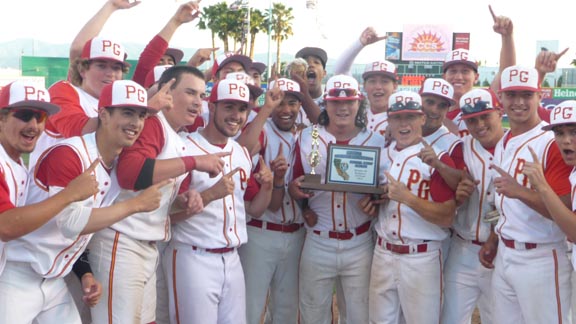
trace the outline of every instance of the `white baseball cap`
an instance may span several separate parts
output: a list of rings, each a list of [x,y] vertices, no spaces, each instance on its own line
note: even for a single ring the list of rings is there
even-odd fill
[[[387,114],[392,115],[404,113],[410,113],[423,114],[422,107],[422,100],[419,94],[415,92],[409,91],[399,91],[390,95],[388,109]]]
[[[478,70],[478,65],[474,59],[470,55],[469,51],[466,49],[455,49],[450,52],[446,55],[444,63],[442,69],[443,72],[446,72],[449,67],[456,64],[463,64],[468,66],[477,72]]]
[[[556,126],[560,125],[569,124],[576,124],[576,100],[566,100],[557,105],[555,108],[553,108],[550,114],[550,121],[549,125],[542,127],[543,130],[550,130]]]
[[[500,110],[501,108],[500,103],[497,98],[494,92],[490,90],[484,89],[473,89],[464,94],[460,99],[460,108],[462,112],[462,119],[466,119],[486,114],[496,110]]]
[[[435,95],[447,100],[452,104],[456,102],[453,97],[454,93],[454,89],[452,85],[444,79],[438,78],[427,78],[423,83],[419,92],[421,96],[422,95]]]
[[[512,66],[507,68],[502,72],[501,77],[501,87],[500,92],[507,91],[527,91],[540,92],[538,73],[536,69],[531,67]]]
[[[285,78],[281,78],[279,79],[270,81],[269,89],[271,89],[277,84],[279,89],[285,92],[285,93],[293,95],[298,98],[298,100],[302,101],[303,99],[302,93],[300,91],[300,87],[298,83],[291,79]]]
[[[363,80],[365,80],[369,77],[376,75],[382,75],[392,79],[392,80],[397,81],[397,76],[396,65],[393,63],[385,60],[383,61],[376,61],[366,64],[364,71],[362,75]]]
[[[224,79],[217,82],[214,86],[212,90],[208,101],[214,103],[222,101],[236,101],[245,103],[249,102],[250,91],[247,85],[243,82],[231,79]]]
[[[158,65],[148,72],[145,79],[144,86],[147,88],[151,87],[154,83],[158,82],[164,71],[174,66],[175,65]]]
[[[244,72],[233,72],[226,75],[226,79],[229,79],[239,81],[245,83],[248,87],[250,91],[250,93],[253,97],[255,99],[259,97],[264,91],[262,88],[256,85],[254,80],[251,76]]]
[[[81,56],[81,58],[90,60],[97,59],[110,60],[118,62],[125,64],[125,62],[127,55],[123,46],[119,43],[115,41],[108,38],[99,37],[95,37],[85,43]]]
[[[324,99],[327,101],[350,100],[362,100],[362,95],[359,89],[358,83],[356,79],[350,76],[340,74],[342,75],[336,75],[332,77],[327,81],[326,86],[326,91]]]
[[[150,110],[156,110],[148,106],[147,99],[147,91],[139,84],[130,80],[117,80],[110,84],[106,85],[102,90],[99,100],[98,106],[100,110],[105,108],[118,107],[132,107]]]
[[[0,109],[5,109],[22,108],[20,109],[35,108],[45,111],[48,115],[52,115],[60,111],[60,107],[50,103],[50,96],[48,91],[46,88],[37,85],[28,81],[18,80],[20,81],[15,81],[3,87],[0,93]]]

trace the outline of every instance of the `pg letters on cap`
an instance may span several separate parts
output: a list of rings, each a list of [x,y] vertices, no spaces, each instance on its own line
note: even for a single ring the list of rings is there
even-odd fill
[[[576,122],[576,117],[574,114],[574,106],[559,105],[554,108],[554,109],[551,117],[552,121],[571,121]]]
[[[516,69],[511,69],[509,72],[509,79],[508,81],[512,83],[517,82],[524,83],[528,83],[530,80],[530,71],[526,70]]]
[[[25,86],[23,87],[24,93],[24,101],[34,100],[38,101],[42,101],[46,102],[49,101],[49,97],[47,92],[41,89],[37,89],[36,87],[32,86]]]
[[[122,46],[109,40],[102,40],[102,46],[101,51],[104,53],[108,52],[110,49],[115,56],[120,56],[122,53],[121,48],[122,50]]]
[[[239,96],[241,98],[246,98],[246,92],[245,90],[246,88],[237,84],[233,83],[229,83],[228,86],[228,94],[233,97],[235,96]]]
[[[146,91],[140,88],[138,88],[132,85],[126,85],[124,86],[125,90],[125,99],[130,102],[136,102],[145,105],[147,100],[147,95]]]

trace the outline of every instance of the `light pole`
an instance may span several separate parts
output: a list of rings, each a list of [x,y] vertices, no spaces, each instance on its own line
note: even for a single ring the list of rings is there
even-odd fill
[[[246,17],[243,21],[241,47],[244,51],[244,54],[246,54],[248,47],[248,36],[250,32],[250,26],[251,22],[250,13],[250,9],[249,0],[237,0],[230,4],[228,9],[235,11],[242,9],[247,9]],[[244,49],[244,45],[246,48]]]
[[[272,62],[271,57],[271,39],[272,19],[272,0],[269,0],[268,25],[268,46],[267,67],[267,81],[268,83],[271,76],[271,71],[272,67],[271,66]]]

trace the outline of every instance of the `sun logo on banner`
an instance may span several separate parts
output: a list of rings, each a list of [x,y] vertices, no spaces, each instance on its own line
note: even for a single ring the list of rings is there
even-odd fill
[[[441,52],[445,51],[444,44],[441,37],[434,33],[430,32],[424,32],[422,33],[418,33],[417,37],[414,37],[412,42],[410,43],[410,47],[412,51],[419,52]]]

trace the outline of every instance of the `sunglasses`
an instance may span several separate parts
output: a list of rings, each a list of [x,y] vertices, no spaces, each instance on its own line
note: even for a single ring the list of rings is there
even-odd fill
[[[350,97],[357,97],[359,93],[359,91],[355,89],[347,88],[333,88],[335,89],[330,89],[328,92],[328,96],[333,97],[347,98]]]
[[[406,103],[402,102],[403,101],[398,101],[393,104],[389,107],[389,111],[391,112],[407,110],[415,110],[413,111],[421,110],[421,106],[418,102],[414,101],[410,101]]]
[[[493,109],[493,108],[488,101],[481,101],[481,100],[476,102],[472,105],[473,104],[468,103],[461,107],[461,110],[463,114],[471,114],[480,112],[489,109]]]
[[[38,123],[40,123],[44,122],[47,118],[47,114],[46,112],[41,110],[25,109],[13,109],[12,111],[11,109],[12,115],[12,116],[26,123],[35,118]]]

